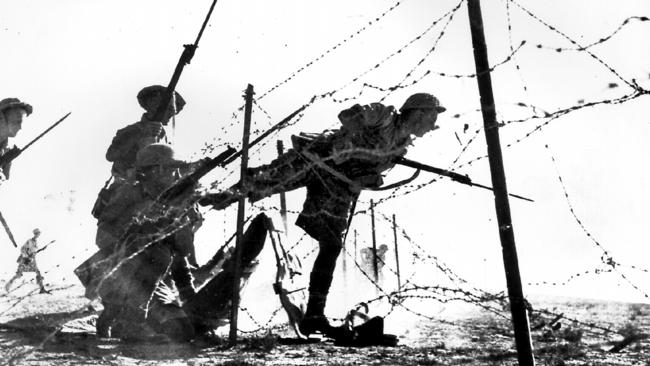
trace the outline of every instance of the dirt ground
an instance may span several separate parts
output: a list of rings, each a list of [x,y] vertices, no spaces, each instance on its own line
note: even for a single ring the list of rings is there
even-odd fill
[[[243,334],[237,347],[227,348],[226,338],[192,344],[151,343],[125,344],[115,339],[97,339],[92,331],[96,313],[79,293],[78,288],[56,288],[51,295],[28,292],[19,297],[12,295],[3,295],[0,299],[0,363],[11,365],[254,365],[516,365],[516,352],[509,320],[505,317],[476,309],[453,319],[446,317],[422,318],[415,327],[399,335],[399,345],[395,347],[339,347],[328,341],[311,344],[283,344],[278,337],[291,335],[287,329],[276,328],[263,334]],[[531,317],[533,344],[538,365],[650,365],[650,305],[609,302],[558,300],[532,303],[534,310]],[[616,345],[622,346],[624,338],[629,342],[618,352],[609,352]],[[552,313],[546,313],[541,309],[548,309]]]

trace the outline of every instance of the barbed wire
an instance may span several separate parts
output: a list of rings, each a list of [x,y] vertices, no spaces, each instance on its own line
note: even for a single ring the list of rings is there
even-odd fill
[[[571,43],[579,48],[583,47],[577,42],[556,27],[543,20],[538,16],[533,13],[529,10],[514,0],[506,0],[510,1],[523,11],[523,12],[555,33],[558,34]],[[587,49],[586,48],[580,51],[588,53],[587,54],[606,68],[614,75],[620,80],[630,87],[636,90],[642,90],[642,88],[637,84],[635,80],[629,81],[621,76],[615,69],[605,62],[600,58]]]
[[[551,122],[583,108],[609,104],[621,104],[650,93],[645,89],[641,88],[633,78],[630,82],[625,79],[613,68],[589,51],[591,47],[606,42],[633,20],[646,22],[648,17],[629,17],[611,34],[585,46],[581,46],[575,41],[513,0],[506,0],[506,6],[511,54],[504,61],[491,67],[490,71],[512,60],[525,41],[515,50],[512,44],[512,27],[510,13],[510,2],[554,32],[560,34],[577,48],[555,48],[555,50],[585,52],[636,91],[618,98],[584,103],[542,115],[536,113],[524,119],[504,121],[500,123],[499,128],[513,123],[528,122],[543,118],[544,122],[522,137],[507,145],[509,147],[520,142],[540,130]],[[492,294],[474,287],[470,290],[437,286],[420,286],[415,284],[389,293],[367,274],[355,259],[353,262],[360,271],[382,294],[365,302],[370,303],[387,300],[392,305],[389,314],[397,305],[414,314],[432,320],[441,320],[413,310],[403,304],[406,299],[431,300],[443,303],[453,301],[462,301],[476,305],[503,318],[508,319],[502,308],[506,296],[499,294]],[[320,95],[320,100],[329,97],[333,102],[341,103],[350,99],[338,99],[333,96],[401,52],[431,30],[439,21],[448,17],[447,21],[429,52],[395,85],[390,87],[380,87],[364,82],[357,96],[361,96],[365,88],[389,92],[414,85],[432,73],[442,77],[465,78],[477,77],[477,74],[450,74],[428,70],[423,74],[409,83],[405,83],[434,51],[458,9],[464,1],[460,1],[452,11],[435,22],[420,35],[338,89]],[[586,228],[575,212],[554,157],[550,154],[572,215],[583,231],[602,252],[601,261],[610,268],[596,268],[576,273],[561,282],[542,281],[528,284],[562,286],[579,277],[591,274],[598,274],[616,272],[632,286],[646,297],[650,298],[644,291],[634,284],[618,269],[625,266],[648,274],[650,271],[641,267],[621,264],[615,261],[606,249]],[[373,24],[377,22],[400,5],[400,1],[362,28],[320,55],[265,92],[257,100],[261,99],[282,86]],[[429,254],[409,237],[404,229],[400,227],[401,236],[406,239],[408,244],[423,254],[424,258],[413,256],[413,263],[418,259],[432,263],[455,284],[469,284],[437,257]],[[432,179],[422,184],[414,184],[400,188],[381,200],[377,204],[414,192],[439,180]],[[254,318],[247,308],[240,308],[258,328],[251,331],[238,330],[243,333],[252,333],[268,329],[282,307],[278,307],[264,323]],[[451,166],[455,166],[482,130],[480,127],[463,146]],[[563,318],[609,334],[618,333],[609,328],[566,317]],[[219,135],[214,144],[204,147],[203,155],[227,143],[218,143],[223,137]],[[455,168],[460,169],[486,157],[487,155],[469,160]],[[304,233],[288,251],[293,251],[308,236]],[[531,312],[555,316],[561,315],[547,310],[535,310]],[[268,120],[272,119],[269,113],[254,100],[255,106],[263,112]],[[269,143],[269,138],[256,148],[256,152]],[[18,299],[14,307],[37,290],[33,290],[26,297]],[[236,124],[235,120],[221,130],[228,130]],[[304,114],[303,112],[291,125],[298,123]],[[273,206],[264,206],[264,209],[280,210]],[[515,62],[515,67],[521,76],[520,66]],[[384,221],[389,221],[387,216],[379,213]],[[344,248],[344,255],[351,257],[349,251]],[[360,211],[354,215],[365,215],[367,211]],[[398,274],[389,266],[384,266],[394,274]],[[524,90],[529,90],[521,78]],[[306,255],[313,254],[317,247]],[[406,283],[415,276],[415,271]],[[232,119],[238,118],[236,111]],[[226,180],[220,178],[219,183]],[[547,143],[546,149],[550,151]]]
[[[609,252],[595,237],[585,226],[581,219],[578,216],[572,203],[562,177],[559,171],[556,160],[550,149],[548,144],[544,145],[551,159],[557,174],[557,176],[563,191],[567,205],[572,216],[583,232],[590,240],[593,243],[602,251],[601,260],[603,263],[609,266],[618,274],[631,286],[645,297],[645,298],[650,299],[650,295],[644,291],[630,280],[625,274],[618,270],[617,263]]]
[[[364,31],[384,18],[388,14],[402,4],[402,1],[398,1],[391,6],[391,7],[359,29],[342,40],[335,45],[328,49],[312,60],[306,63],[306,64],[295,71],[289,76],[261,94],[258,98],[260,100],[264,98],[271,93],[294,78],[298,75],[340,47]]]
[[[361,97],[366,87],[365,82],[356,94],[352,96],[340,99],[334,98],[333,95],[338,93],[358,81],[363,77],[372,72],[378,69],[385,63],[396,56],[401,54],[408,48],[420,40],[444,19],[457,10],[465,0],[461,0],[456,6],[446,12],[441,16],[435,19],[424,31],[420,33],[405,44],[401,46],[379,61],[369,68],[357,75],[347,82],[336,88],[329,93],[333,98],[333,101],[340,104]]]
[[[520,123],[540,119],[546,119],[546,121],[536,126],[530,131],[525,134],[521,137],[505,145],[507,149],[525,140],[552,122],[581,109],[603,105],[612,105],[625,103],[645,95],[650,94],[646,91],[635,91],[617,98],[607,99],[579,104],[550,113],[545,116],[534,115],[523,119],[519,119],[500,122],[496,128],[502,127],[514,123]],[[489,156],[486,154],[471,159],[457,167],[458,168],[472,165],[478,161],[485,159]]]
[[[632,21],[635,20],[642,22],[650,21],[650,18],[643,16],[634,16],[626,18],[611,34],[606,36],[602,37],[595,41],[585,46],[580,46],[573,48],[551,47],[540,44],[537,45],[537,48],[551,49],[557,52],[572,51],[584,51],[595,46],[603,43],[610,40],[613,37]]]
[[[434,74],[443,77],[458,78],[456,79],[465,78],[475,78],[480,75],[492,72],[493,71],[500,66],[505,64],[512,60],[513,56],[526,44],[526,41],[522,41],[518,47],[512,51],[512,53],[503,60],[496,64],[492,66],[487,70],[480,73],[460,74],[454,74],[429,70],[425,72],[419,77],[407,84],[399,84],[389,87],[382,87],[366,83],[363,84],[363,87],[365,87],[381,91],[389,91],[391,92],[396,90],[410,87],[418,83],[423,79],[429,75]]]
[[[451,23],[454,17],[461,6],[464,2],[464,0],[461,0],[454,9],[453,8],[447,17],[447,22],[443,26],[438,36],[435,40],[433,45],[425,55],[412,67],[396,85],[398,86],[404,83],[426,60],[434,52],[437,47],[439,42],[445,34],[446,29]],[[388,91],[379,101],[380,103],[384,101],[393,91]]]

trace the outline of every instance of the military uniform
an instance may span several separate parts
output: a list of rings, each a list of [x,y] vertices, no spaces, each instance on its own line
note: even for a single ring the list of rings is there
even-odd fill
[[[367,106],[356,105],[340,113],[339,118],[344,126],[340,129],[317,135],[307,134],[292,137],[293,147],[268,165],[249,169],[245,190],[253,201],[278,193],[304,187],[307,191],[302,210],[296,222],[304,231],[319,242],[320,249],[311,272],[309,289],[310,295],[306,316],[322,316],[337,258],[342,248],[344,235],[352,208],[362,190],[380,187],[383,182],[382,173],[394,166],[395,159],[404,155],[411,139],[400,134],[398,115],[394,108],[375,103]]]
[[[185,203],[191,197],[178,197],[178,204],[156,202],[159,191],[169,186],[177,177],[175,171],[185,163],[175,159],[173,151],[169,146],[162,144],[152,144],[138,152],[135,164],[141,181],[134,184],[125,183],[119,187],[99,217],[97,241],[100,251],[75,270],[86,289],[86,295],[92,298],[99,294],[105,307],[97,322],[97,333],[101,336],[111,335],[122,338],[146,338],[163,335],[176,340],[190,340],[198,333],[215,328],[227,317],[233,287],[234,259],[228,258],[223,262],[221,270],[214,278],[205,280],[200,290],[196,291],[191,267],[187,260],[193,249],[193,231],[201,218],[196,208]],[[269,225],[265,216],[261,215],[254,219],[244,235],[242,262],[244,273],[249,275],[253,267],[253,261],[262,248]],[[211,269],[198,268],[203,274]],[[213,260],[207,263],[211,266],[218,260]]]
[[[13,109],[22,109],[28,117],[33,111],[32,106],[23,102],[16,98],[6,98],[0,101],[0,123],[3,127],[0,134],[0,156],[3,156],[12,150],[8,147],[8,138],[13,136],[21,127],[19,123],[16,131],[9,131],[9,120],[5,119],[5,111]],[[0,166],[0,182],[9,178],[11,165],[11,161]],[[22,123],[22,118],[13,121],[15,122]]]
[[[319,134],[302,134],[292,137],[293,148],[267,165],[249,169],[245,187],[237,186],[233,190],[245,192],[252,201],[305,186],[307,191],[306,198],[296,224],[312,237],[319,241],[319,250],[310,276],[309,299],[305,317],[299,329],[306,335],[316,331],[337,333],[324,316],[324,309],[337,259],[342,248],[344,235],[352,209],[362,190],[378,188],[383,184],[382,173],[394,166],[396,160],[406,154],[408,146],[412,143],[411,134],[418,136],[436,128],[435,123],[438,113],[444,112],[445,108],[440,106],[439,101],[432,94],[418,93],[408,98],[398,115],[394,107],[376,103],[362,106],[358,104],[340,113],[339,118],[343,128]]]
[[[154,203],[155,197],[147,193],[141,183],[131,184],[125,183],[118,187],[113,197],[99,218],[96,242],[98,246],[105,254],[112,266],[120,264],[114,274],[107,277],[97,289],[107,313],[99,320],[106,323],[99,326],[109,328],[113,320],[119,318],[127,324],[139,319],[141,323],[147,318],[147,312],[155,289],[169,271],[172,279],[182,298],[187,298],[195,294],[192,279],[191,270],[187,257],[193,250],[193,221],[201,217],[191,207],[187,215],[173,225],[164,218],[168,208]],[[158,233],[170,229],[176,231],[163,239],[157,239]],[[132,327],[123,327],[122,334],[128,334]],[[147,212],[147,216],[143,216],[137,219],[141,212]]]
[[[156,135],[150,135],[145,127],[147,123],[155,123],[147,119],[144,113],[140,121],[127,126],[117,131],[106,153],[106,159],[113,163],[111,171],[114,177],[130,181],[133,181],[133,169],[137,152],[144,147],[153,143],[167,142],[165,130],[162,128],[160,133]]]
[[[0,182],[8,179],[10,172],[11,164],[12,163],[8,162],[7,163],[0,165]],[[0,141],[0,158],[4,155],[9,151],[7,139],[3,141]]]
[[[6,283],[5,288],[8,293],[11,286],[14,281],[22,276],[26,272],[34,272],[36,275],[36,280],[40,288],[42,293],[46,292],[43,281],[44,279],[37,265],[36,258],[36,254],[38,250],[38,245],[36,237],[34,237],[27,240],[22,246],[20,255],[17,261],[18,267],[15,275]]]
[[[98,334],[107,335],[110,328],[112,336],[123,338],[143,338],[162,334],[175,340],[183,341],[190,340],[198,334],[213,329],[222,324],[228,317],[233,288],[234,259],[227,256],[219,273],[213,278],[205,281],[197,293],[194,283],[193,269],[188,262],[189,248],[193,245],[183,233],[190,229],[190,222],[178,221],[173,223],[165,218],[134,225],[122,236],[122,240],[113,243],[113,251],[107,257],[112,267],[108,272],[116,268],[110,275],[102,274],[106,279],[98,285],[98,293],[101,297],[105,309],[98,320]],[[254,260],[261,250],[265,239],[268,224],[263,214],[253,220],[244,236],[242,263],[244,282],[250,275],[256,264]],[[179,229],[175,233],[159,240],[159,233]],[[122,193],[118,197],[134,197],[132,193]],[[204,272],[211,269],[200,268],[196,271]],[[112,212],[110,204],[106,212]]]

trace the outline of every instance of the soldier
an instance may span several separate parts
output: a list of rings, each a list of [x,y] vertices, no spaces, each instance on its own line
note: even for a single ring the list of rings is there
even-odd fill
[[[45,287],[43,281],[43,277],[36,263],[36,254],[39,250],[37,241],[41,233],[39,229],[36,227],[33,231],[33,237],[27,240],[21,248],[21,252],[17,261],[18,265],[18,268],[15,275],[6,283],[5,288],[6,292],[10,291],[11,286],[14,281],[22,276],[24,272],[35,272],[36,276],[36,280],[40,288],[40,293],[50,293]]]
[[[211,330],[227,316],[228,305],[232,292],[233,261],[229,259],[222,261],[222,272],[212,279],[208,279],[198,293],[195,287],[192,268],[187,261],[193,246],[191,231],[198,214],[193,205],[186,203],[191,197],[169,204],[156,203],[156,198],[176,181],[179,174],[178,169],[186,163],[175,158],[173,150],[168,145],[156,143],[148,146],[139,151],[134,165],[136,170],[137,183],[120,185],[99,219],[97,243],[101,250],[101,259],[92,261],[86,268],[96,265],[109,264],[104,273],[85,273],[84,265],[75,271],[90,292],[96,290],[101,297],[104,309],[97,322],[97,335],[102,336],[111,335],[126,339],[147,339],[162,335],[177,340],[191,340],[197,335]],[[245,247],[242,265],[249,275],[253,261],[261,249],[266,235],[267,217],[261,216],[252,221],[245,236]]]
[[[117,131],[106,153],[106,159],[112,163],[112,177],[106,183],[104,187],[99,193],[91,213],[99,220],[103,210],[121,185],[125,183],[132,183],[136,180],[134,163],[138,152],[144,147],[153,143],[166,142],[166,134],[164,129],[172,115],[179,113],[186,103],[179,93],[174,92],[175,103],[170,104],[161,121],[154,121],[153,119],[162,98],[167,89],[159,85],[154,85],[143,88],[138,94],[137,98],[140,105],[145,111],[140,120]],[[195,264],[194,253],[191,260]]]
[[[163,95],[167,92],[167,88],[159,85],[153,85],[144,88],[138,93],[137,98],[140,105],[145,111],[140,121],[137,122],[118,130],[109,147],[106,154],[106,159],[113,163],[112,169],[112,173],[115,178],[130,181],[134,180],[133,173],[133,166],[138,151],[149,144],[160,142],[167,142],[166,135],[164,128],[168,123],[170,118],[175,114],[179,113],[183,109],[185,102],[179,93],[174,92],[175,105],[171,102],[161,121],[154,121],[153,119],[162,99]]]
[[[19,131],[22,127],[22,122],[24,118],[32,113],[32,106],[23,102],[16,98],[7,98],[0,101],[0,156],[10,153],[17,150],[15,147],[13,149],[8,147],[8,138],[12,138],[16,136]],[[9,178],[11,163],[8,163],[0,167],[0,181]]]
[[[293,148],[267,165],[249,169],[246,188],[237,184],[228,192],[224,192],[215,203],[206,198],[201,204],[212,204],[216,208],[221,208],[235,201],[242,195],[247,195],[252,202],[280,192],[306,187],[306,199],[296,224],[308,234],[319,242],[319,249],[310,277],[308,305],[304,317],[300,324],[300,331],[306,335],[319,332],[335,338],[341,329],[331,326],[324,314],[327,299],[337,258],[341,250],[351,211],[361,191],[365,189],[376,189],[383,184],[382,173],[394,166],[396,159],[404,156],[413,140],[436,128],[437,115],[445,111],[435,96],[425,93],[418,93],[409,97],[397,113],[394,107],[375,103],[363,106],[358,104],[338,114],[343,128],[321,134],[303,134],[292,137]]]

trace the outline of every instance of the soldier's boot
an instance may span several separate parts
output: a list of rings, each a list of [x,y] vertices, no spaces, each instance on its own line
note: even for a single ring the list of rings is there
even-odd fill
[[[300,323],[299,329],[302,334],[308,336],[315,333],[321,333],[331,338],[338,339],[348,336],[349,331],[347,327],[343,326],[336,327],[331,326],[324,313],[327,299],[327,295],[330,289],[336,264],[336,261],[342,249],[342,245],[341,238],[335,235],[326,235],[319,240],[319,252],[314,262],[313,268],[310,275],[309,292],[309,297],[306,311],[304,317]]]
[[[51,292],[46,289],[43,282],[44,279],[42,275],[41,275],[39,271],[36,276],[36,280],[40,288],[39,294],[51,294]]]
[[[96,333],[97,337],[104,338],[109,338],[112,336],[111,331],[116,318],[119,314],[119,309],[113,305],[108,303],[103,303],[104,309],[99,315],[97,319],[96,326]]]
[[[327,300],[327,295],[332,282],[333,277],[327,272],[321,272],[313,270],[310,276],[309,296],[304,318],[300,322],[299,327],[300,333],[306,336],[313,334],[319,333],[332,338],[337,339],[347,334],[345,327],[336,327],[331,325],[324,313]]]

